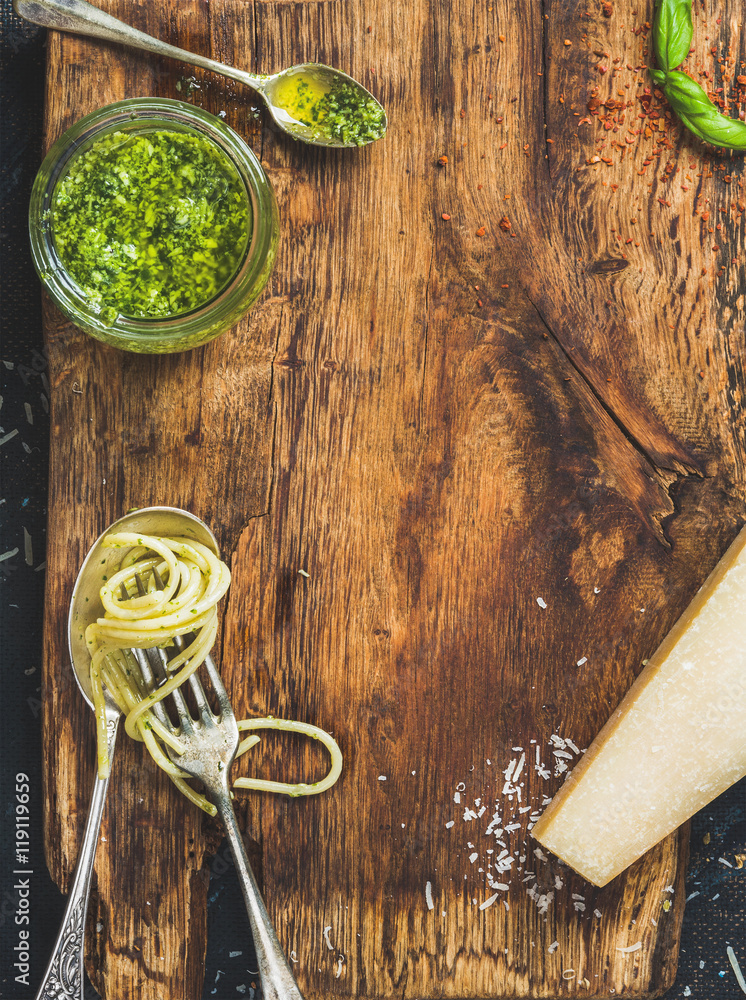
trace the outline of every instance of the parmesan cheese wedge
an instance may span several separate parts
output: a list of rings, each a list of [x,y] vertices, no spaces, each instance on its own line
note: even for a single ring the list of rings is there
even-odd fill
[[[577,764],[532,831],[538,841],[596,886],[603,886],[746,773],[746,527],[724,555],[581,760]]]

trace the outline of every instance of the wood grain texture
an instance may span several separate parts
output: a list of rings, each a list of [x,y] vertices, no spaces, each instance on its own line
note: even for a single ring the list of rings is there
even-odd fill
[[[75,573],[95,536],[129,507],[164,502],[187,507],[212,525],[234,574],[218,656],[237,711],[295,717],[333,730],[346,756],[343,778],[328,795],[307,800],[242,798],[239,821],[258,853],[268,907],[307,997],[454,997],[657,996],[673,981],[682,913],[686,830],[669,838],[602,891],[534,852],[525,815],[503,793],[505,768],[526,749],[520,802],[538,806],[562,781],[533,769],[535,747],[550,761],[552,733],[586,747],[741,526],[746,498],[742,160],[709,154],[675,125],[647,86],[646,8],[615,2],[608,18],[599,4],[491,1],[483,4],[191,0],[153,4],[106,0],[107,10],[169,41],[261,73],[313,58],[341,67],[369,85],[389,110],[390,130],[383,142],[353,153],[311,150],[279,136],[240,87],[207,76],[191,98],[226,120],[255,147],[276,189],[282,222],[281,252],[269,286],[249,316],[225,337],[191,354],[158,358],[129,357],[91,341],[45,307],[53,394],[45,675],[47,843],[50,871],[64,887],[74,864],[92,777],[94,726],[66,667],[65,617]],[[117,752],[90,920],[89,973],[104,997],[199,1000],[205,944],[206,859],[217,835],[124,736]],[[174,84],[190,71],[105,45],[50,35],[46,140],[97,106],[129,96],[179,96]],[[727,0],[698,12],[691,71],[736,75],[740,6]],[[323,761],[300,743],[264,740],[264,751],[239,767],[279,775],[323,768]],[[510,885],[486,910],[486,875],[501,847],[485,831],[495,806],[520,828],[503,835],[519,870],[495,879]]]

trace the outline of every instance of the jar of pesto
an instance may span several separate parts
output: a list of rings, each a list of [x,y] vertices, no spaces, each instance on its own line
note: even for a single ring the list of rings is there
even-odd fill
[[[143,353],[166,353],[188,350],[205,343],[232,327],[258,297],[269,277],[277,250],[279,226],[274,193],[260,164],[245,141],[219,119],[201,109],[168,99],[142,98],[113,103],[79,120],[53,145],[36,178],[30,204],[30,238],[35,267],[54,302],[71,321],[97,339],[124,350]]]

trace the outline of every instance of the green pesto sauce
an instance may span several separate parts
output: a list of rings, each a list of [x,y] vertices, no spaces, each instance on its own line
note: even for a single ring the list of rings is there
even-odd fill
[[[382,106],[360,87],[336,77],[331,87],[322,88],[314,78],[308,75],[296,74],[284,81],[276,96],[277,103],[298,122],[310,128],[314,137],[352,145],[363,145],[382,137],[386,128],[386,118]]]
[[[115,132],[96,140],[88,150],[76,158],[55,190],[51,208],[52,232],[57,251],[66,270],[92,304],[113,321],[117,313],[136,319],[169,317],[189,312],[212,300],[234,276],[245,255],[251,229],[251,210],[243,182],[227,157],[209,140],[190,134],[160,130],[134,134]]]

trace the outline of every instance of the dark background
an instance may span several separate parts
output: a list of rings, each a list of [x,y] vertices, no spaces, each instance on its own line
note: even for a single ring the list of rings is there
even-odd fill
[[[31,184],[40,163],[45,61],[45,32],[15,17],[10,0],[2,0],[2,35],[0,39],[0,265],[2,303],[0,309],[0,673],[3,720],[0,729],[0,799],[0,996],[5,1000],[32,1000],[47,962],[66,902],[48,876],[43,855],[40,739],[40,679],[45,556],[49,394],[41,326],[40,290],[28,250],[27,210]],[[687,895],[678,978],[667,996],[709,1000],[743,997],[725,952],[731,944],[746,975],[746,866],[738,870],[736,855],[746,854],[746,781],[741,782],[693,819]],[[257,983],[247,920],[229,853],[223,843],[212,865],[209,899],[209,940],[204,1000],[253,997]],[[16,908],[14,846],[15,776],[21,771],[29,776],[32,793],[30,871],[32,976],[29,988],[14,982],[13,946],[19,938],[13,921]],[[89,984],[86,999],[99,997]]]

